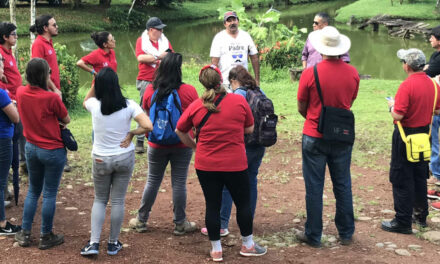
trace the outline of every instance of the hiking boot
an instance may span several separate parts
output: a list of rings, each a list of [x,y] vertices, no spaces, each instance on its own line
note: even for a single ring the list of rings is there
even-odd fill
[[[394,219],[390,221],[382,221],[382,222],[381,226],[382,230],[390,232],[405,234],[412,234],[412,230],[411,226],[408,227],[401,224],[395,219]]]
[[[440,192],[436,190],[428,190],[427,193],[427,197],[431,199],[440,199]]]
[[[417,218],[413,216],[412,219],[412,223],[413,223],[422,228],[424,228],[428,227],[426,220],[426,218],[424,221]]]
[[[64,235],[60,234],[55,234],[52,232],[44,234],[43,233],[40,237],[40,241],[38,247],[41,251],[42,250],[48,249],[61,244],[64,243]]]
[[[264,247],[259,246],[258,244],[254,242],[254,245],[250,248],[245,247],[247,246],[242,245],[240,252],[241,255],[244,256],[248,257],[253,256],[261,256],[266,254],[267,253],[267,249]]]
[[[211,257],[214,262],[219,262],[223,261],[222,255],[222,251],[211,251],[210,254]]]
[[[86,256],[94,255],[98,255],[99,251],[99,243],[90,243],[90,241],[88,241],[87,245],[85,247],[81,249],[81,255]]]
[[[15,234],[15,239],[21,247],[26,247],[30,246],[30,242],[31,242],[30,238],[31,232],[26,230],[22,230],[24,229],[21,230]]]
[[[122,248],[122,243],[119,241],[118,241],[114,243],[108,243],[108,247],[107,254],[110,255],[116,255]]]
[[[147,231],[147,226],[145,222],[140,221],[137,217],[135,218],[130,219],[129,223],[129,227],[133,229],[137,232],[139,233],[143,233]]]
[[[3,228],[0,227],[0,236],[3,236],[14,235],[21,230],[21,226],[14,225],[7,221],[5,227]]]
[[[230,232],[229,233],[228,229],[220,229],[220,235],[221,237],[225,237],[228,236]],[[206,227],[205,227],[201,229],[201,233],[204,235],[208,236],[208,231]]]
[[[296,237],[298,241],[305,243],[310,246],[315,248],[319,248],[321,247],[321,243],[316,243],[311,241],[307,236],[304,231],[301,231],[296,233]]]
[[[139,141],[139,140],[136,142],[135,151],[137,154],[141,154],[145,152],[144,147],[144,143],[143,141]]]
[[[180,224],[175,224],[174,232],[174,235],[184,235],[184,234],[189,232],[193,232],[197,230],[197,227],[195,222],[190,222],[187,220]]]

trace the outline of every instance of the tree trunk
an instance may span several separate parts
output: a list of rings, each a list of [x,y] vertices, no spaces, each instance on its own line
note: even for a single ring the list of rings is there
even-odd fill
[[[31,0],[30,3],[30,25],[31,25],[35,24],[36,8],[36,0]],[[30,33],[30,52],[32,52],[31,49],[33,43],[35,39],[35,35],[31,32]]]
[[[111,0],[99,0],[99,5],[104,6],[110,6],[111,2]]]
[[[15,25],[17,25],[16,20],[16,0],[11,0],[9,1],[10,13],[10,21]],[[14,56],[15,56],[17,62],[18,62],[17,58],[18,54],[17,49],[16,50],[18,44],[16,42],[16,44],[13,48],[12,46]]]
[[[81,6],[81,0],[72,0],[71,3],[73,9],[78,8]]]

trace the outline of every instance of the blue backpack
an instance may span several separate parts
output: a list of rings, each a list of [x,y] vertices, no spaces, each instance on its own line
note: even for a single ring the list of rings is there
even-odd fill
[[[173,90],[169,95],[164,97],[158,102],[156,98],[158,90],[156,90],[153,95],[151,100],[150,115],[150,119],[153,125],[153,130],[149,133],[148,140],[154,143],[164,145],[171,145],[175,144],[180,143],[180,139],[175,132],[176,125],[182,113],[181,107],[181,103],[180,99],[176,90]]]

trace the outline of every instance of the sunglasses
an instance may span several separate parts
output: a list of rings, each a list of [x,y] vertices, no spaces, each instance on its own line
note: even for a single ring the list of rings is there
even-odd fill
[[[319,22],[315,21],[313,21],[313,25],[319,25]]]

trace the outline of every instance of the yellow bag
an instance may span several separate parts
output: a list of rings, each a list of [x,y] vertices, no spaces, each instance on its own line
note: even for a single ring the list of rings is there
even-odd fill
[[[430,161],[431,151],[430,137],[431,133],[431,126],[429,130],[429,134],[425,133],[412,134],[406,137],[403,128],[400,122],[401,121],[397,121],[398,128],[403,141],[405,143],[406,147],[407,160],[411,162]],[[437,86],[434,80],[432,79],[434,86],[435,94],[433,110],[433,116],[434,114],[435,108],[437,100]],[[432,118],[431,123],[432,125]]]

